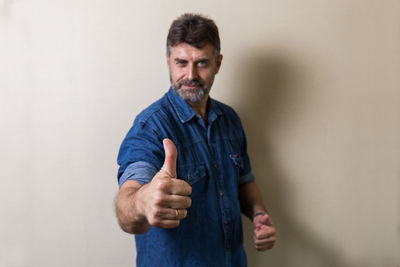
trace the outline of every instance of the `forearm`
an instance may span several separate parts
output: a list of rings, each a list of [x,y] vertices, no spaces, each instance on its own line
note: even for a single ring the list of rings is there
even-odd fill
[[[134,187],[127,187],[125,188],[121,188],[115,200],[115,206],[116,214],[119,224],[123,231],[133,234],[140,234],[146,232],[150,227],[146,217],[141,210],[137,200],[140,194],[140,188]]]
[[[248,217],[252,220],[256,213],[258,213],[263,212],[263,213],[267,212],[267,211],[263,203],[261,195],[255,182],[250,182],[245,184],[244,184],[239,187],[239,200],[241,208],[242,213]]]

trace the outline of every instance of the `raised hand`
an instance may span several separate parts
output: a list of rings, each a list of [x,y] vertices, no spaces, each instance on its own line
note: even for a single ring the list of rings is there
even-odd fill
[[[177,150],[173,142],[169,139],[164,139],[163,143],[165,154],[165,159],[164,164],[160,171],[154,176],[151,182],[141,188],[141,201],[142,211],[150,225],[161,228],[174,228],[179,226],[180,220],[185,218],[187,215],[187,210],[191,205],[191,200],[190,196],[192,189],[188,183],[182,180],[176,178],[176,170]]]

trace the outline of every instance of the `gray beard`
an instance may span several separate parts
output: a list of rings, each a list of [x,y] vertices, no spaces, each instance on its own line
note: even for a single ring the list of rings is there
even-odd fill
[[[194,103],[196,103],[200,101],[209,93],[209,89],[205,86],[204,85],[200,87],[200,90],[192,91],[189,93],[182,90],[181,86],[178,87],[172,86],[175,93],[183,100],[187,102]]]
[[[185,79],[175,84],[172,81],[172,79],[170,75],[171,86],[175,93],[183,100],[187,102],[194,103],[196,103],[202,100],[209,93],[211,86],[210,84],[209,88],[203,81],[198,79],[191,81]],[[200,88],[199,89],[186,91],[182,90],[182,85],[190,85],[196,85]]]

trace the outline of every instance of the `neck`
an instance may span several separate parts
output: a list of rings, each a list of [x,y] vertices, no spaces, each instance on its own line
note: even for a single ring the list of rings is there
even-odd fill
[[[206,96],[198,102],[192,103],[194,102],[188,102],[188,103],[197,114],[201,116],[206,126],[207,124],[208,119],[207,112],[207,107],[208,95]]]

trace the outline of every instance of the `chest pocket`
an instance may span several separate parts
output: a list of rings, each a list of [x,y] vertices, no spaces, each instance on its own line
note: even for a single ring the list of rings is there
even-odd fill
[[[242,169],[244,168],[244,161],[243,157],[240,157],[239,154],[231,154],[229,155],[234,165],[239,168]]]
[[[178,175],[179,178],[187,182],[192,188],[192,192],[191,196],[192,198],[196,198],[201,196],[205,194],[205,190],[207,177],[206,170],[205,166],[202,164],[192,164],[194,165],[179,166],[178,168],[180,171]]]

